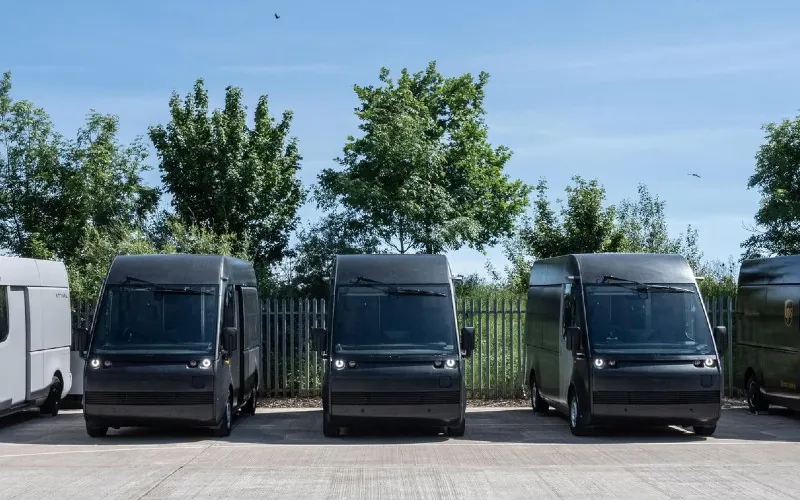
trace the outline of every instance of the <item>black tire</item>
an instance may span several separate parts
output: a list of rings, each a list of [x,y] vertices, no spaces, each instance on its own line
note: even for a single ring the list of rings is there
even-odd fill
[[[755,374],[751,374],[747,379],[746,390],[747,401],[749,410],[754,413],[759,412],[768,411],[770,404],[763,396],[760,391],[760,385]]]
[[[256,385],[253,389],[249,398],[246,404],[242,407],[241,412],[245,414],[251,415],[255,414],[257,409],[258,393],[258,386]]]
[[[60,379],[54,376],[51,382],[48,397],[40,408],[40,413],[43,415],[48,415],[54,417],[58,415],[61,404],[61,394],[63,385]]]
[[[108,427],[96,426],[91,425],[86,421],[86,430],[88,435],[92,438],[101,438],[106,436],[108,431]]]
[[[542,398],[537,386],[535,374],[531,376],[530,386],[531,398],[531,406],[535,414],[540,413],[546,413],[549,409],[549,404]]]
[[[323,436],[331,438],[340,436],[340,428],[334,424],[328,411],[323,409]]]
[[[213,431],[214,437],[226,437],[230,436],[232,429],[233,409],[232,394],[228,397],[223,415],[217,427]]]
[[[569,410],[568,417],[571,433],[575,436],[586,436],[589,432],[586,415],[583,412],[582,406],[576,391],[572,390],[571,389],[569,399]]]
[[[459,425],[455,427],[447,427],[447,435],[454,437],[463,437],[465,434],[465,429],[466,419],[464,415],[461,420]]]
[[[712,425],[700,426],[693,426],[693,430],[696,436],[709,436],[713,435],[717,428],[716,423]]]

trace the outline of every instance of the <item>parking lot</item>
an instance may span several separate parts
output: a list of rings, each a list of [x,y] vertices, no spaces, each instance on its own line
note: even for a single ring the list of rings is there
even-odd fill
[[[320,498],[491,499],[514,498],[639,498],[800,498],[800,418],[776,410],[767,415],[751,415],[741,408],[726,409],[714,438],[699,438],[681,429],[607,431],[588,438],[573,438],[564,419],[557,416],[536,417],[526,408],[469,409],[466,437],[453,439],[429,433],[365,434],[325,440],[321,433],[321,410],[262,409],[253,417],[239,418],[230,438],[214,439],[204,430],[153,431],[130,429],[111,431],[106,439],[91,439],[86,435],[80,410],[65,411],[53,419],[26,415],[0,420],[0,498],[116,499],[141,498]]]

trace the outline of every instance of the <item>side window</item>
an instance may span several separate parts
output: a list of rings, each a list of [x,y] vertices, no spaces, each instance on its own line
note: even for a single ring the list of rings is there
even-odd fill
[[[236,304],[234,290],[234,285],[227,285],[225,292],[225,296],[223,310],[223,327],[237,327],[236,318],[237,317],[236,310]]]
[[[8,337],[10,329],[9,320],[7,287],[4,286],[0,286],[0,343],[4,342]]]
[[[563,321],[564,333],[566,332],[566,328],[572,326],[577,326],[576,317],[576,300],[572,289],[573,285],[571,284],[564,284],[564,302]]]

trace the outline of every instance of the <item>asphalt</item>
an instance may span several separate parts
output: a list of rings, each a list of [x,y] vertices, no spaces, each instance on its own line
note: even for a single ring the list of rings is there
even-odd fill
[[[562,498],[621,499],[800,498],[800,417],[781,411],[755,416],[742,409],[726,409],[715,436],[704,439],[678,428],[603,431],[593,437],[577,438],[570,435],[566,421],[556,415],[535,416],[525,408],[469,409],[466,436],[457,439],[404,428],[328,439],[322,437],[320,410],[262,409],[254,416],[239,418],[230,438],[215,439],[203,430],[153,431],[133,428],[114,431],[101,440],[87,437],[80,411],[66,411],[55,417],[40,417],[33,413],[0,420],[0,499],[38,499],[240,498],[315,499],[539,499]]]

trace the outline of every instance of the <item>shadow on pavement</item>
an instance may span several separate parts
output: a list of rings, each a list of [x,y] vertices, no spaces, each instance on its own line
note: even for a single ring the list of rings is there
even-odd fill
[[[262,409],[254,416],[237,416],[231,436],[224,438],[213,438],[210,430],[183,427],[170,429],[128,428],[113,430],[105,438],[90,438],[86,433],[81,411],[64,411],[56,417],[40,417],[36,410],[0,419],[0,443],[51,445],[114,445],[121,446],[206,443],[301,445],[341,445],[458,443],[577,444],[609,445],[625,443],[690,443],[716,439],[785,442],[800,442],[800,417],[788,410],[776,409],[766,414],[753,415],[741,408],[725,409],[714,437],[706,438],[694,435],[692,431],[673,427],[633,427],[597,429],[592,435],[584,437],[572,436],[565,418],[552,411],[544,415],[535,415],[528,408],[477,408],[468,410],[466,435],[461,438],[452,438],[430,429],[401,426],[394,423],[360,429],[350,429],[347,434],[337,438],[325,438],[322,434],[322,410]]]

